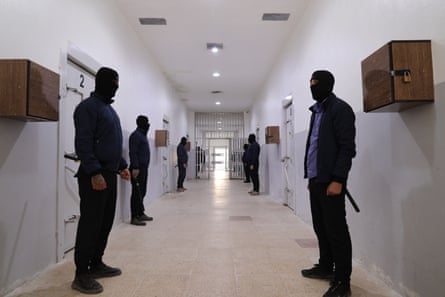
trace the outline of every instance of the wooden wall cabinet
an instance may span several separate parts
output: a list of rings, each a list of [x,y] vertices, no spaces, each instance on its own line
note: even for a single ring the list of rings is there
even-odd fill
[[[185,148],[187,152],[190,152],[191,150],[191,142],[189,141],[187,141],[185,145]]]
[[[265,130],[265,138],[266,144],[278,144],[280,143],[279,126],[267,126]]]
[[[376,111],[386,112],[399,111],[419,105],[434,101],[434,89],[431,44],[431,40],[420,40],[416,41],[391,41],[379,49],[362,61],[363,106],[365,112]]]
[[[167,147],[169,143],[169,137],[168,130],[155,130],[155,146],[158,147]]]
[[[59,75],[27,59],[10,59],[6,60],[0,60],[0,116],[27,121],[57,121],[59,117]]]

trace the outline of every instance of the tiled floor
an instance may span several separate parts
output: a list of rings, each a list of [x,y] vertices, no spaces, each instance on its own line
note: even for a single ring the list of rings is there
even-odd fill
[[[123,223],[113,229],[105,256],[105,263],[120,267],[123,272],[122,276],[99,280],[104,287],[104,292],[97,296],[136,297],[301,297],[322,296],[328,287],[328,282],[302,278],[299,270],[312,266],[317,259],[318,251],[312,228],[300,220],[287,208],[263,195],[251,197],[247,192],[251,186],[238,180],[214,179],[209,180],[186,181],[185,186],[189,189],[182,193],[167,194],[149,205],[147,213],[156,219],[145,226],[135,226]],[[7,296],[78,296],[83,295],[70,288],[74,270],[72,255],[68,255],[64,261],[39,274],[36,278],[17,289]],[[383,297],[397,295],[369,276],[358,266],[354,264],[352,280],[352,296]]]

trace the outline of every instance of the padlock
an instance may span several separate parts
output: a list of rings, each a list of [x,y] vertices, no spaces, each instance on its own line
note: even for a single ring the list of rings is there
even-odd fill
[[[411,76],[411,72],[409,71],[404,71],[403,75],[403,79],[404,83],[408,83],[411,82],[412,78]]]

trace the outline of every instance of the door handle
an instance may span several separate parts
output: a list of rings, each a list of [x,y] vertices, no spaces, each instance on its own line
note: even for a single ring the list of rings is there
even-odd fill
[[[81,215],[76,215],[74,214],[68,218],[63,221],[66,223],[72,223],[76,221],[80,216]]]

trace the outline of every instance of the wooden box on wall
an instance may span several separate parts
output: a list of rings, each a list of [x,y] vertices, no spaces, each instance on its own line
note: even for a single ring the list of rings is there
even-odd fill
[[[187,141],[185,145],[185,147],[186,151],[190,152],[191,150],[191,142],[189,141]]]
[[[168,139],[169,135],[168,134],[168,130],[155,130],[155,146],[158,147],[167,147],[169,142]]]
[[[59,116],[59,75],[27,59],[9,59],[7,60],[0,60],[0,116],[18,119],[28,121],[57,121]]]
[[[266,144],[279,144],[280,142],[279,130],[279,126],[267,126],[265,130],[265,138]]]
[[[377,111],[398,111],[415,106],[434,101],[434,90],[431,45],[431,41],[427,40],[422,40],[418,41],[391,41],[376,51],[361,62],[362,73],[363,95],[364,112]]]

